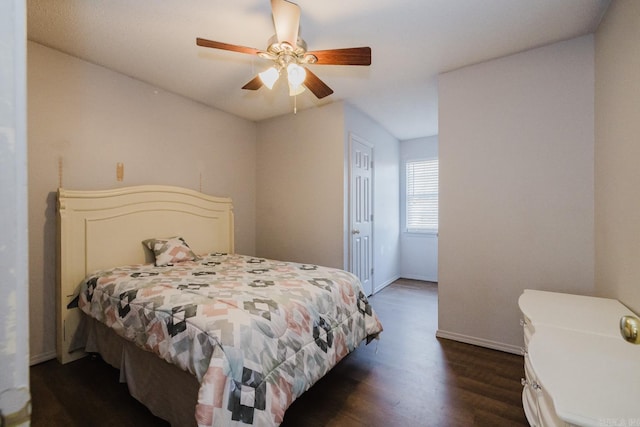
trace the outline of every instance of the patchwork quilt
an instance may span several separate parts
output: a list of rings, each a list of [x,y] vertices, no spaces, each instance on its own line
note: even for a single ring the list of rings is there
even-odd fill
[[[201,383],[195,415],[198,426],[256,425],[275,426],[280,424],[289,405],[364,340],[371,341],[382,331],[382,326],[364,294],[358,279],[349,272],[319,266],[282,262],[239,255],[210,254],[191,261],[160,267],[149,264],[128,266],[97,272],[86,279],[81,290],[79,306],[83,312],[107,325],[120,335],[197,377]]]

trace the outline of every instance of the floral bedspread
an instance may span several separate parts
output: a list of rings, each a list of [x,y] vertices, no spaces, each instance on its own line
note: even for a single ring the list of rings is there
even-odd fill
[[[356,277],[345,271],[312,265],[288,263],[239,255],[211,254],[196,260],[165,267],[156,267],[152,264],[127,266],[99,272],[87,278],[80,294],[79,306],[84,312],[109,326],[124,338],[195,375],[201,383],[195,417],[199,426],[255,425],[260,426],[280,425],[289,405],[365,339],[369,342],[382,331],[382,325],[368,302]]]

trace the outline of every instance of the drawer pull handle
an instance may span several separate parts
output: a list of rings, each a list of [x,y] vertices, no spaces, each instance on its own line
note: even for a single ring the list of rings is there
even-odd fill
[[[542,387],[535,381],[532,382],[524,378],[521,378],[521,384],[524,388],[525,387],[529,386],[536,391],[538,391],[542,390]]]
[[[620,322],[620,331],[623,338],[628,342],[634,344],[640,344],[640,336],[639,332],[640,326],[640,319],[634,316],[627,316],[629,315],[621,317]]]

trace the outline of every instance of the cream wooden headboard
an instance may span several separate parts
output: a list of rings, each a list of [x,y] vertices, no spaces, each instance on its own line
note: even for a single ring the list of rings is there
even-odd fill
[[[196,254],[215,252],[234,253],[234,220],[231,199],[210,196],[191,190],[177,187],[149,185],[106,190],[88,191],[58,190],[57,229],[58,234],[57,273],[57,356],[60,363],[66,363],[85,355],[80,351],[69,353],[69,345],[81,317],[78,308],[66,308],[76,295],[82,279],[96,270],[123,265],[152,262],[151,255],[141,242],[147,238],[182,236]]]

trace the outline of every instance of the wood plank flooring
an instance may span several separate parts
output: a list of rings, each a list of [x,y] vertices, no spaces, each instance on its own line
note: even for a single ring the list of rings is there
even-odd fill
[[[283,427],[318,426],[528,426],[522,407],[520,378],[524,376],[523,357],[434,337],[437,325],[437,286],[432,283],[401,279],[372,297],[371,301],[385,328],[380,340],[359,347],[295,402],[286,413]],[[31,367],[32,426],[168,426],[166,422],[155,417],[142,405],[129,395],[125,384],[118,383],[118,371],[98,359],[85,358],[64,366],[53,360]]]

